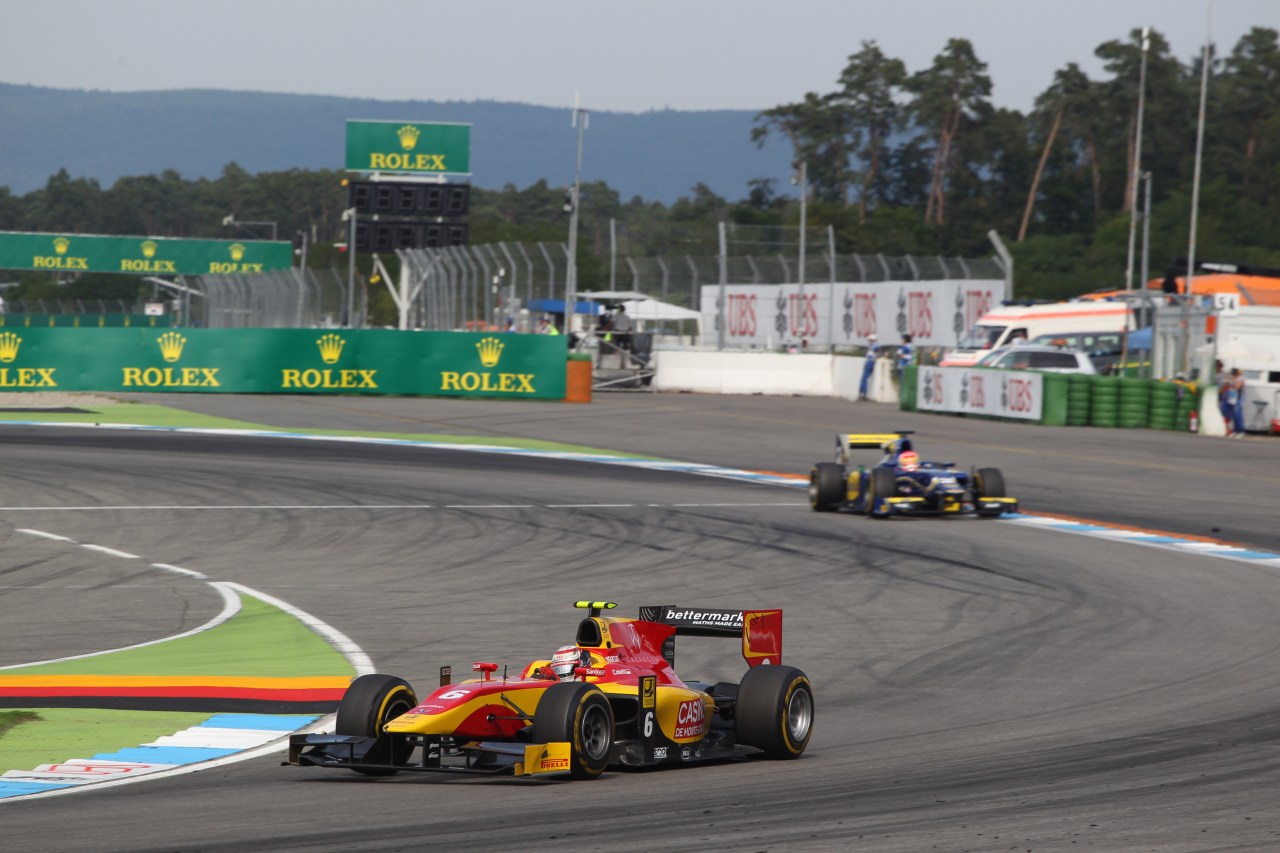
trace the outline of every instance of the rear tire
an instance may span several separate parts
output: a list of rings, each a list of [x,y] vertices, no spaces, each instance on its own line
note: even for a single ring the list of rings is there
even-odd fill
[[[770,759],[795,759],[803,753],[811,735],[815,707],[811,683],[801,670],[783,665],[764,665],[749,670],[740,683],[735,713],[735,732],[738,743],[761,749]]]
[[[412,748],[404,739],[382,734],[382,727],[391,720],[412,710],[418,704],[416,696],[409,683],[397,677],[380,674],[366,674],[355,679],[345,693],[338,708],[335,729],[335,734],[379,738],[381,742],[372,748],[365,759],[377,763],[403,765],[408,763]],[[351,768],[360,774],[371,776],[389,776],[398,773],[393,769],[371,769]]]
[[[831,512],[837,510],[845,500],[846,486],[845,472],[842,466],[834,463],[816,463],[811,470],[808,492],[809,500],[812,510],[820,512]]]
[[[611,708],[603,692],[596,687],[582,682],[563,682],[548,687],[538,702],[531,731],[531,743],[567,742],[571,744],[570,772],[573,779],[589,779],[598,777],[607,767],[612,757],[614,734],[614,720]]]

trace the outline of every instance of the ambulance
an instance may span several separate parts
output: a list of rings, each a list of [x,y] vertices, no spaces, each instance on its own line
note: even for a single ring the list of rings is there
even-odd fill
[[[955,349],[947,351],[939,366],[972,366],[991,350],[1010,345],[1019,339],[1027,341],[1046,335],[1084,332],[1101,333],[1131,331],[1135,326],[1130,304],[1123,301],[1074,301],[1070,302],[1035,304],[1007,304],[982,315],[975,325],[964,333]]]

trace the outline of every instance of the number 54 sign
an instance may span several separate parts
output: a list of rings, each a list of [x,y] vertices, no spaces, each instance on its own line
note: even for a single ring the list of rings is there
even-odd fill
[[[1239,293],[1221,292],[1214,294],[1214,306],[1215,310],[1219,316],[1237,316],[1239,312],[1240,302],[1240,297]]]

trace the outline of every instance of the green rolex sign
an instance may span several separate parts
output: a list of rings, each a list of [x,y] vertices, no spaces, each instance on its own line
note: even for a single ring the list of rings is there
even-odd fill
[[[291,243],[275,241],[227,241],[47,233],[0,232],[0,269],[119,273],[141,275],[201,275],[260,272],[291,268],[293,255]]]
[[[470,174],[470,125],[454,123],[413,123],[386,121],[367,121],[347,120],[346,169],[350,171],[422,174]]]

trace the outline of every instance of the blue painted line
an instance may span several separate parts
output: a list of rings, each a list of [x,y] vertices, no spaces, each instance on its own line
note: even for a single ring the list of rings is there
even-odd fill
[[[268,731],[292,732],[311,724],[319,719],[319,715],[292,715],[240,714],[219,714],[198,725],[203,727]]]
[[[93,755],[94,760],[105,760],[154,764],[181,765],[201,762],[223,757],[242,751],[238,749],[229,749],[194,747],[144,747],[126,748],[114,753]]]
[[[71,784],[57,783],[23,782],[11,782],[0,779],[0,799],[42,793],[62,788],[75,787]]]

